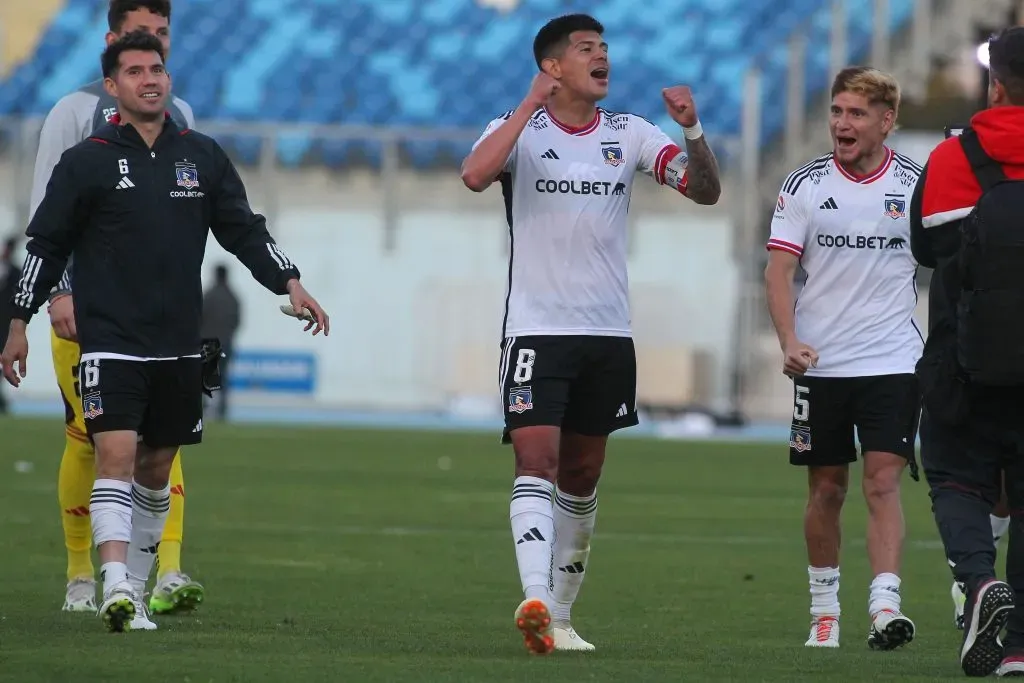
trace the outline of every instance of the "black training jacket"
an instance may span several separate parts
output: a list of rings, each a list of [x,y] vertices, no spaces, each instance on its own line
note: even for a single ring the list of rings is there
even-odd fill
[[[213,139],[189,129],[182,129],[169,118],[151,150],[134,127],[115,118],[84,141],[68,149],[54,169],[45,194],[28,227],[27,257],[13,300],[13,318],[29,320],[58,281],[72,252],[75,258],[75,319],[82,353],[106,353],[142,358],[173,358],[199,353],[202,304],[201,267],[210,230],[219,243],[247,266],[257,281],[276,294],[286,294],[286,282],[301,275],[267,231],[265,218],[251,210],[242,181],[223,149]]]

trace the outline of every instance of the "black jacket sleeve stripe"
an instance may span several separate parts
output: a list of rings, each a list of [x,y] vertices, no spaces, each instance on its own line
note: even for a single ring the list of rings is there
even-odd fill
[[[219,145],[213,144],[216,163],[221,170],[215,186],[211,222],[211,229],[216,239],[224,249],[235,255],[250,271],[255,279],[274,294],[287,294],[287,281],[301,277],[299,271],[276,243],[267,230],[265,217],[252,211],[248,201],[244,185],[233,164]]]
[[[13,300],[12,317],[27,321],[34,315],[63,275],[81,228],[80,209],[84,186],[76,178],[76,167],[78,156],[74,151],[68,150],[55,167],[42,200],[33,216],[26,232],[29,240],[26,246],[27,255]]]

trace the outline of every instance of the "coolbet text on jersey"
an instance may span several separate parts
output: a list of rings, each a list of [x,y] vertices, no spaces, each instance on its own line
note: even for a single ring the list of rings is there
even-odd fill
[[[668,163],[681,151],[660,128],[637,115],[612,113],[599,108],[592,122],[581,128],[566,127],[542,108],[534,115],[516,143],[500,177],[511,235],[511,248],[503,336],[558,335],[631,336],[627,268],[627,211],[634,177],[638,171],[658,181],[685,190],[686,178],[666,178]],[[477,145],[507,120],[511,111],[489,123]]]
[[[923,338],[913,318],[917,303],[916,262],[910,251],[909,204],[922,167],[888,148],[886,161],[874,174],[861,178],[854,177],[834,162],[832,153],[813,160],[791,174],[782,186],[772,223],[768,248],[796,254],[807,277],[796,298],[795,322],[797,338],[819,352],[818,366],[807,369],[808,376],[849,377],[913,373],[923,348]]]

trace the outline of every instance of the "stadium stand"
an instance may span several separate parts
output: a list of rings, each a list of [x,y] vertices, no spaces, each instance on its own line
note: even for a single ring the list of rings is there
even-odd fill
[[[517,104],[536,69],[530,50],[535,29],[554,14],[575,11],[591,12],[606,24],[613,62],[613,88],[605,108],[642,114],[671,130],[657,93],[663,85],[686,83],[693,85],[706,127],[719,135],[739,134],[743,73],[753,64],[763,68],[765,103],[784,101],[787,39],[797,29],[808,36],[806,83],[808,100],[827,86],[829,53],[826,47],[831,8],[829,0],[662,0],[639,7],[635,0],[524,0],[512,11],[499,11],[475,0],[192,0],[176,4],[173,25],[175,44],[170,63],[177,93],[190,102],[201,119],[415,127],[451,127],[478,131],[495,116]],[[0,84],[0,115],[43,115],[61,95],[98,76],[98,49],[105,29],[103,0],[68,0],[44,28],[31,57],[18,64]],[[323,163],[330,167],[381,162],[381,147],[372,141],[330,140],[311,133],[284,137],[277,142],[279,159],[286,166]],[[450,164],[464,156],[468,142],[406,140],[402,150],[408,161],[419,168]],[[848,5],[848,43],[852,59],[863,58],[869,47],[873,19],[871,9],[853,1]],[[260,139],[239,134],[221,142],[247,163],[259,155]],[[913,0],[889,0],[889,19],[893,33],[903,29],[911,17]],[[769,141],[783,126],[783,107],[764,107],[763,138]]]

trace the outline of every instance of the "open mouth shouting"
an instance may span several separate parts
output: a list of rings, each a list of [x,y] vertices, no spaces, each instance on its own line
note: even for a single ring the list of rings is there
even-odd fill
[[[589,73],[597,84],[603,87],[607,87],[609,82],[609,68],[606,66],[602,66],[594,69]]]
[[[849,151],[855,148],[857,143],[856,138],[848,136],[838,135],[836,137],[836,145],[838,150],[845,151]]]

